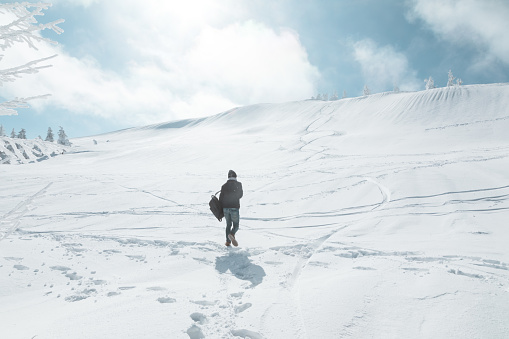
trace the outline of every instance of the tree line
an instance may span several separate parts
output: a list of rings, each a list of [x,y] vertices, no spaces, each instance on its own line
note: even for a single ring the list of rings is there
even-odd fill
[[[72,146],[68,139],[68,137],[63,129],[60,125],[60,130],[59,128],[57,143],[63,145],[68,146]],[[10,138],[16,139],[27,139],[26,135],[26,131],[23,127],[17,134],[14,129],[14,127],[10,134]],[[55,137],[51,128],[49,126],[46,137],[43,141],[51,142],[55,142]],[[6,136],[5,131],[3,125],[0,125],[0,137]],[[39,134],[38,139],[43,140]]]
[[[311,97],[311,100],[334,101],[340,99],[336,91],[334,91],[332,95],[326,93]],[[461,79],[453,76],[452,70],[448,70],[448,81],[446,87],[461,86],[463,83]],[[432,89],[436,88],[433,78],[431,76],[424,80],[426,90]],[[367,85],[364,85],[363,91],[363,95],[366,96],[372,94],[371,91]],[[400,92],[400,89],[396,83],[393,90],[395,92]],[[347,98],[347,94],[344,90],[341,99]]]

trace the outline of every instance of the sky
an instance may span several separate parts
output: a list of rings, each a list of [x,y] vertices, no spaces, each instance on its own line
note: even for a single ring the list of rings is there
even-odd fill
[[[350,97],[362,96],[365,84],[372,93],[392,91],[396,85],[402,91],[424,91],[424,79],[432,77],[437,87],[446,86],[449,70],[466,85],[509,82],[509,1],[503,0],[317,0],[199,0],[173,1],[143,0],[53,0],[51,5],[37,21],[45,23],[64,18],[59,27],[65,31],[61,35],[45,29],[41,34],[59,44],[39,43],[36,50],[20,43],[1,52],[0,69],[56,54],[56,58],[46,61],[51,67],[0,86],[0,100],[51,94],[48,98],[31,101],[31,107],[18,110],[18,115],[0,116],[0,123],[6,132],[26,129],[28,138],[45,137],[49,126],[55,132],[62,126],[70,138],[94,135],[131,127],[216,114],[238,106],[304,100],[324,93]],[[0,24],[5,24],[9,14],[0,13]]]

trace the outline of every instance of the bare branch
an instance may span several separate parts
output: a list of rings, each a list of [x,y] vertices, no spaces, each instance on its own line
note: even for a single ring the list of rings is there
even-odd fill
[[[0,116],[3,115],[16,115],[18,114],[16,110],[16,109],[21,108],[28,108],[29,106],[28,101],[36,99],[42,99],[51,96],[51,94],[48,94],[44,95],[36,96],[25,98],[16,98],[13,100],[8,101],[1,103],[0,104]]]
[[[0,86],[3,86],[3,82],[12,82],[21,77],[22,74],[35,74],[41,69],[45,68],[52,67],[52,65],[47,65],[35,66],[42,62],[53,58],[58,55],[54,55],[49,57],[43,58],[29,62],[29,63],[4,70],[0,70]],[[0,56],[0,62],[2,57]]]
[[[0,4],[0,15],[6,14],[10,14],[11,22],[5,25],[0,25],[0,47],[3,51],[17,43],[27,44],[31,48],[38,50],[36,43],[44,42],[52,44],[58,44],[50,39],[41,36],[40,32],[47,29],[51,30],[60,35],[64,31],[57,25],[65,21],[61,19],[45,24],[38,24],[36,16],[44,16],[43,10],[50,8],[51,4],[42,2],[34,3],[23,2],[17,3]],[[31,61],[18,66],[5,69],[0,69],[0,87],[6,82],[12,82],[27,74],[34,74],[45,68],[53,66],[40,64],[57,56],[56,55]],[[0,103],[0,115],[17,115],[16,109],[29,107],[28,101],[35,99],[48,97],[50,95],[42,95],[33,97],[20,98]],[[1,62],[4,55],[0,55]]]
[[[17,18],[16,20],[6,25],[0,26],[0,48],[4,49],[11,47],[18,42],[27,43],[29,47],[37,49],[35,42],[42,42],[42,41],[53,44],[57,43],[47,38],[40,36],[37,32],[47,29],[53,30],[55,33],[59,34],[63,33],[63,29],[57,26],[57,25],[65,21],[62,19],[53,21],[49,23],[36,25],[37,21],[34,16],[43,16],[42,10],[46,9],[52,4],[38,3],[32,4],[24,2],[25,3],[4,4],[0,6],[0,13],[7,12],[14,14]],[[29,11],[28,8],[33,8],[33,11]]]

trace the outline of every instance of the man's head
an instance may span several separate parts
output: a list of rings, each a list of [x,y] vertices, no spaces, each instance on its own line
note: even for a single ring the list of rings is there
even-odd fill
[[[236,178],[237,176],[237,175],[233,170],[229,170],[228,174],[228,178]]]

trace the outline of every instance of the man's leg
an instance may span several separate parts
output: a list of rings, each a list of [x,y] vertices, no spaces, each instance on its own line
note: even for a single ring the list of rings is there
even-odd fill
[[[226,240],[229,244],[230,241],[228,237],[228,236],[231,232],[232,222],[232,216],[229,208],[224,208],[223,210],[225,219],[226,221]]]
[[[230,219],[233,225],[233,229],[231,231],[232,234],[235,235],[239,228],[239,224],[240,218],[239,213],[239,209],[231,209],[230,212]]]

